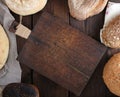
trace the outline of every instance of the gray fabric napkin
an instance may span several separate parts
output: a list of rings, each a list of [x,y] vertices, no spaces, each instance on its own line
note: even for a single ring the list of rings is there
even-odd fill
[[[18,55],[17,54],[17,50],[16,39],[15,35],[8,30],[11,24],[14,20],[13,16],[11,15],[7,7],[5,7],[7,6],[3,4],[1,0],[0,3],[0,25],[1,23],[4,28],[9,38],[10,46],[8,59],[3,69],[1,70],[0,71],[0,87],[2,87],[10,83],[19,82],[21,81],[21,68],[19,63],[16,59]]]

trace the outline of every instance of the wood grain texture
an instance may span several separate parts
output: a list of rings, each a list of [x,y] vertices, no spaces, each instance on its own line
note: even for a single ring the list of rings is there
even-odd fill
[[[69,11],[67,3],[67,0],[54,0],[52,1],[53,9],[53,14],[56,16],[60,17],[60,18],[64,20],[62,21],[66,21],[64,22],[69,23]]]
[[[71,16],[70,17],[69,21],[70,19],[69,24],[73,27],[86,34],[87,34],[86,31],[86,21],[79,21],[74,18]]]
[[[41,75],[36,72],[33,72],[33,83],[39,88],[41,97],[68,97],[68,90],[67,90],[56,84],[50,80],[45,77]],[[54,4],[53,3],[52,0],[49,0],[46,6],[43,11],[47,11],[48,12],[53,13],[56,11],[59,13],[60,12],[59,9],[57,6],[53,7],[53,5],[55,4],[55,2],[63,2],[62,3],[62,5],[61,5],[65,10],[64,5],[65,5],[63,1],[65,0],[55,0],[54,2]],[[34,15],[33,16],[33,26],[35,26],[37,21],[41,15],[42,12],[40,12]],[[58,7],[60,5],[57,3]],[[57,9],[55,10],[53,9]],[[54,10],[54,12],[52,11]],[[61,15],[60,13],[59,15]]]
[[[40,89],[41,96],[45,97],[49,97],[47,96],[52,97],[68,97],[68,91],[60,86],[58,85],[57,85],[51,81],[44,77],[40,75],[35,72],[33,74],[33,83],[39,87]],[[53,10],[53,7],[51,7],[52,3],[51,5],[51,0],[49,0],[44,10],[45,11],[51,12],[52,14]],[[41,14],[41,12],[33,16],[33,27],[35,25],[37,21]]]
[[[22,70],[26,72],[22,72],[22,82],[27,83],[32,83],[33,79],[32,78],[33,74],[32,76],[32,70],[30,68],[26,67],[26,65],[25,64],[21,64]],[[32,16],[26,16],[25,18],[24,16],[22,21],[23,25],[24,25],[30,29],[32,29],[32,24],[31,26],[32,22]],[[17,41],[21,41],[21,45],[20,43],[21,47],[20,51],[21,51],[26,41],[27,40],[18,38],[19,40]],[[18,43],[18,45],[19,45],[19,44]]]
[[[25,64],[39,73],[43,75],[57,83],[71,91],[78,95],[81,93],[95,69],[97,65],[101,59],[106,50],[106,48],[91,38],[87,36],[75,29],[71,27],[64,22],[62,20],[47,13],[43,13],[39,20],[37,24],[34,28],[21,53],[19,58],[20,62],[24,63]]]
[[[87,19],[86,22],[86,33],[90,36],[96,40],[100,41],[100,29],[104,28],[103,27],[104,22],[104,18],[105,10],[100,13],[94,16]]]
[[[68,97],[68,91],[57,84],[56,84],[52,81],[49,79],[48,79],[45,77],[41,75],[36,72],[34,72],[33,75],[33,81],[34,85],[35,85],[39,88],[40,94],[41,97]]]

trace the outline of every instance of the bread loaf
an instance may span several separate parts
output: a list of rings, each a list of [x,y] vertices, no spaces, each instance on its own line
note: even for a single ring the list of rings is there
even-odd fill
[[[5,64],[6,61],[8,57],[9,49],[9,41],[7,36],[2,26],[0,24],[0,69],[2,69],[2,68]]]
[[[23,16],[30,15],[35,13],[43,9],[47,2],[47,0],[5,0],[6,5],[15,13]]]
[[[106,64],[103,71],[103,78],[106,85],[111,92],[118,96],[120,96],[120,53],[118,53],[114,55],[113,56]]]
[[[109,24],[105,26],[102,31],[101,37],[102,43],[109,47],[114,48],[120,48],[120,15],[116,17],[108,23]]]
[[[99,13],[104,9],[106,5],[108,0],[68,0],[69,10],[70,8],[70,14],[75,18],[79,20],[84,20],[89,17],[90,17]]]

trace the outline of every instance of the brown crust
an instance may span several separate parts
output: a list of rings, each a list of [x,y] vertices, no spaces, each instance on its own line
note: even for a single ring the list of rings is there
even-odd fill
[[[103,79],[106,85],[110,91],[114,94],[118,96],[120,96],[120,53],[116,54],[106,63],[106,64],[103,71]]]
[[[68,0],[69,10],[70,8],[70,14],[75,18],[79,20],[84,20],[89,17],[95,15],[99,13],[103,10],[106,5],[108,0],[101,0],[103,1],[99,0],[78,0],[80,1],[72,0]]]
[[[36,13],[42,10],[45,6],[47,2],[47,0],[4,0],[5,4],[7,5],[10,10],[19,15],[24,16],[31,15]]]
[[[39,91],[37,87],[33,85],[29,84],[29,86],[31,86],[36,92],[36,97],[40,97]]]
[[[38,88],[35,86],[30,84],[18,83],[12,83],[8,85],[4,88],[4,89],[2,93],[2,96],[5,97],[19,97],[17,96],[22,97],[40,97]]]
[[[109,23],[106,27],[105,26],[102,32],[102,36],[101,37],[104,44],[109,47],[114,48],[120,48],[120,15],[116,17],[110,22]]]
[[[95,9],[91,11],[89,15],[90,16],[92,16],[98,14],[103,10],[104,10],[105,7],[108,1],[109,0],[99,0],[99,4],[96,4],[98,5],[94,8]]]
[[[70,8],[70,14],[75,18],[79,20],[84,20],[88,17],[87,14],[88,12],[89,14],[90,9],[94,9],[94,6],[93,5],[97,6],[94,4],[97,4],[95,3],[99,1],[97,0],[98,1],[94,0],[91,0],[91,2],[88,0],[78,0],[80,1],[72,0],[68,0],[69,10]],[[88,2],[89,2],[89,3],[88,4]]]

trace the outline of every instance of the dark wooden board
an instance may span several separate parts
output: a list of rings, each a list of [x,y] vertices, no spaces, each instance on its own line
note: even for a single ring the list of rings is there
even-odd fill
[[[33,84],[34,84],[39,88],[41,97],[68,97],[69,93],[68,90],[67,90],[59,85],[56,84],[52,81],[41,75],[34,71],[33,74]],[[56,11],[58,12],[55,14],[59,13],[59,9],[61,8],[58,8],[62,5],[66,5],[65,0],[54,0],[54,5],[52,1],[53,0],[49,0],[44,10],[42,11],[47,11],[49,12],[54,13]],[[40,12],[34,15],[33,16],[33,26],[36,25],[37,21],[39,18],[42,12]],[[53,11],[53,6],[55,10],[56,9],[54,12]],[[65,9],[66,7],[63,9],[66,11]],[[61,15],[63,15],[62,13]],[[57,6],[54,6],[55,5]]]
[[[47,13],[43,13],[28,40],[20,54],[19,59],[20,62],[25,64],[39,73],[43,75],[57,83],[71,91],[78,95],[81,93],[88,81],[95,69],[97,65],[102,58],[106,50],[106,48],[102,45],[86,35],[71,27],[60,19],[52,15]]]

